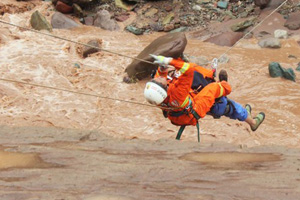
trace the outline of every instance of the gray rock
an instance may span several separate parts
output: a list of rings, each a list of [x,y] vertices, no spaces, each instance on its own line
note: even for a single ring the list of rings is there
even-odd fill
[[[169,33],[165,35],[160,37],[155,40],[144,49],[137,57],[137,58],[148,61],[153,62],[153,58],[148,54],[162,55],[164,56],[177,58],[181,56],[182,55],[187,43],[187,41],[186,37],[184,33]],[[131,64],[127,66],[125,71],[130,78],[130,79],[134,79],[136,78],[140,80],[150,76],[152,72],[152,71],[157,69],[157,65],[155,65],[137,60],[133,60]]]
[[[225,32],[207,39],[207,40],[204,41],[207,42],[213,43],[220,46],[233,46],[239,39],[243,37],[244,34],[240,32]]]
[[[300,27],[300,13],[299,11],[294,13],[293,13],[289,16],[284,25],[286,27],[291,30],[298,30]]]
[[[244,29],[249,27],[253,25],[256,18],[255,17],[251,17],[251,18],[245,20],[241,22],[235,24],[231,26],[231,30],[237,32],[235,31],[240,31],[244,30]]]
[[[287,39],[288,37],[288,32],[286,30],[282,30],[278,29],[274,31],[274,37],[276,38],[283,39]]]
[[[113,31],[119,30],[120,28],[116,21],[112,19],[110,13],[106,10],[102,10],[98,11],[95,17],[94,22],[94,26],[101,27],[103,29]]]
[[[139,28],[136,27],[132,25],[128,25],[126,28],[126,30],[136,35],[142,35],[144,31],[143,29]]]
[[[46,19],[39,11],[35,11],[31,16],[30,23],[33,29],[34,28],[36,30],[47,30],[51,32],[52,31],[52,27]]]
[[[98,40],[92,40],[87,43],[88,45],[96,47],[96,48],[85,46],[83,52],[83,57],[85,58],[89,55],[93,53],[99,52],[100,51],[99,48],[100,45]]]
[[[259,44],[260,47],[265,48],[280,48],[281,46],[280,40],[277,38],[268,38],[264,39],[261,39],[258,44]]]
[[[80,26],[80,25],[76,23],[76,22],[65,15],[59,12],[57,12],[53,14],[51,20],[51,24],[53,28],[58,29],[69,29],[74,28]]]

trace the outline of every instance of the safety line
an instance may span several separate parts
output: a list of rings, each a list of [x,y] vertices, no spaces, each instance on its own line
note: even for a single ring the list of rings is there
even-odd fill
[[[32,86],[46,88],[54,90],[62,91],[67,92],[89,96],[96,97],[104,99],[106,99],[123,102],[140,105],[151,107],[158,107],[150,104],[147,104],[131,101],[114,98],[111,97],[101,96],[97,94],[94,94],[81,92],[65,89],[57,88],[55,87],[42,85],[38,84],[30,83],[22,81],[12,80],[13,79],[0,78],[0,80],[8,82],[17,83],[19,83]]]
[[[59,39],[73,43],[80,45],[81,45],[97,49],[101,51],[102,51],[114,54],[125,57],[129,58],[143,62],[150,64],[155,65],[154,63],[146,60],[135,57],[134,57],[119,53],[109,50],[101,48],[87,44],[75,41],[61,37],[47,33],[35,30],[30,28],[24,27],[14,24],[1,20],[0,19],[0,23],[1,23],[17,27],[23,29],[40,34],[48,36]]]
[[[249,31],[240,39],[231,47],[221,55],[218,59],[219,60],[227,53],[237,45],[240,41],[244,39],[259,26],[268,18],[279,9],[289,0],[285,0],[284,2],[275,9],[268,15],[259,23],[255,26]]]

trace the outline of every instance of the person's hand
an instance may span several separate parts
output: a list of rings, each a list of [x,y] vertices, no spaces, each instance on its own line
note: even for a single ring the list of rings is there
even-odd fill
[[[170,62],[171,62],[173,58],[170,57],[158,56],[151,54],[149,54],[150,56],[154,58],[154,63],[156,64],[163,65],[167,66],[166,65],[170,64]]]

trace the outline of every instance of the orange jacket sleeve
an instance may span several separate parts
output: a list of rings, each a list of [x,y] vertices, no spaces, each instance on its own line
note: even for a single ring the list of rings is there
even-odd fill
[[[173,59],[170,64],[174,66],[177,70],[181,72],[182,75],[172,84],[169,85],[168,94],[170,97],[170,102],[172,106],[179,107],[184,107],[186,104],[188,99],[186,98],[189,96],[189,92],[191,89],[191,84],[192,86],[194,68],[188,63],[186,63],[181,60],[179,60]]]

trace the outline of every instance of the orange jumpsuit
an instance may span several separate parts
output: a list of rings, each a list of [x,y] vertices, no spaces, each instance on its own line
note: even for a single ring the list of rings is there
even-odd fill
[[[168,96],[162,104],[162,106],[166,105],[167,116],[174,125],[197,125],[197,120],[191,112],[190,114],[191,108],[202,118],[203,118],[213,105],[215,101],[215,99],[230,94],[231,90],[231,87],[226,81],[210,83],[199,92],[200,93],[195,94],[191,93],[191,87],[193,80],[195,70],[202,74],[205,77],[213,78],[213,71],[204,68],[197,65],[193,63],[187,63],[181,60],[173,59],[170,64],[183,74],[179,78],[169,82],[169,84],[167,92]],[[159,69],[155,76],[167,77],[167,72],[161,72]],[[179,112],[184,111],[187,113],[179,116],[172,116],[172,112]]]

